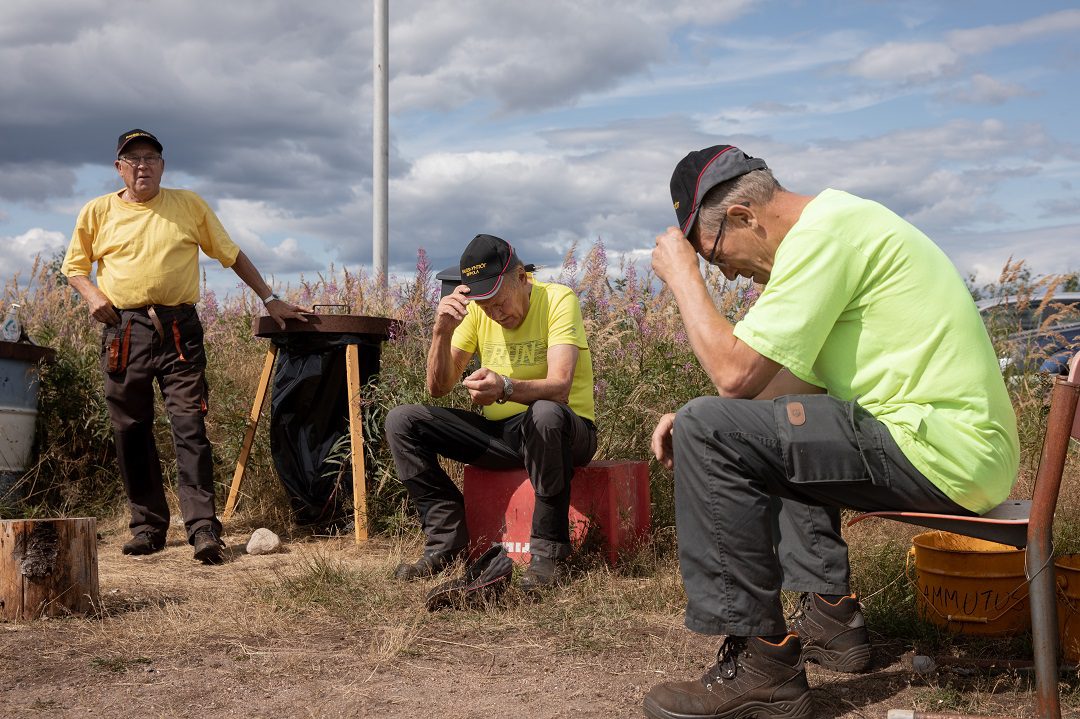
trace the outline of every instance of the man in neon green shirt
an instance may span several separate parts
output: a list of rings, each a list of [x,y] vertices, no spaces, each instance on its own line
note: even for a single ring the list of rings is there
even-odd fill
[[[135,128],[119,136],[115,166],[125,188],[89,201],[79,214],[62,269],[71,286],[84,298],[92,318],[102,324],[102,367],[105,378],[105,396],[113,427],[120,473],[129,499],[131,539],[123,545],[123,554],[144,555],[163,550],[169,525],[169,509],[153,433],[155,380],[161,391],[170,420],[178,466],[178,496],[188,538],[196,559],[211,565],[222,561],[221,523],[216,518],[211,446],[207,438],[204,419],[209,407],[203,331],[195,306],[199,299],[199,251],[230,267],[263,301],[269,313],[284,327],[284,318],[301,318],[299,308],[276,297],[255,266],[233,242],[207,203],[194,192],[160,187],[165,165],[162,143],[149,132]],[[97,263],[96,285],[89,276]]]
[[[465,551],[469,542],[462,494],[439,465],[439,456],[492,469],[526,467],[536,494],[530,543],[531,562],[521,580],[522,589],[533,590],[555,583],[558,564],[571,553],[568,514],[573,468],[588,463],[596,450],[592,363],[577,296],[566,286],[536,281],[507,241],[483,233],[472,240],[459,260],[462,284],[440,300],[427,359],[427,389],[433,397],[444,396],[461,383],[484,413],[420,405],[401,405],[387,414],[386,432],[398,473],[418,510],[427,541],[421,559],[398,566],[397,578],[412,579],[436,575]],[[462,379],[469,361],[479,353],[482,367]]]
[[[869,641],[857,600],[850,592],[847,549],[840,535],[840,506],[864,510],[901,509],[957,514],[984,513],[1008,496],[1019,460],[1015,418],[990,341],[964,283],[944,253],[921,232],[879,204],[831,189],[812,197],[789,192],[779,185],[764,162],[725,144],[690,153],[676,167],[670,186],[679,224],[657,237],[652,268],[673,292],[695,353],[720,396],[698,398],[660,420],[651,441],[657,459],[674,470],[680,564],[688,599],[685,623],[694,632],[725,635],[715,666],[699,681],[662,683],[644,699],[649,717],[814,716],[802,659],[841,671],[862,671],[869,663]],[[740,276],[765,286],[744,320],[733,326],[715,309],[698,266],[698,256],[719,267],[730,281]],[[804,593],[790,633],[779,603],[780,588]]]

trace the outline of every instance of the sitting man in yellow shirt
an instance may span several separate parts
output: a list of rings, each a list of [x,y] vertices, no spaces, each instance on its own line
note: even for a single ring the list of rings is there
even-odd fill
[[[391,410],[386,421],[386,433],[398,473],[418,510],[427,541],[421,559],[398,566],[396,577],[408,580],[436,575],[465,551],[469,541],[462,494],[440,466],[439,456],[491,469],[526,468],[536,494],[530,542],[531,562],[521,580],[521,589],[531,591],[555,584],[558,567],[571,553],[568,514],[573,467],[587,464],[596,450],[592,363],[577,297],[569,287],[535,280],[507,241],[483,233],[472,240],[460,258],[462,284],[439,301],[427,363],[427,389],[434,398],[446,395],[461,382],[483,413],[421,405],[404,405]],[[478,352],[482,367],[461,380],[470,359]]]
[[[123,545],[123,554],[142,555],[163,550],[170,516],[153,431],[154,406],[153,383],[157,380],[169,414],[178,466],[178,496],[188,538],[197,560],[213,565],[223,560],[220,523],[216,517],[211,448],[205,428],[208,395],[202,327],[194,306],[199,300],[199,250],[230,268],[262,299],[269,314],[283,327],[285,318],[303,319],[301,309],[277,297],[245,254],[234,244],[207,203],[193,192],[160,187],[165,163],[162,144],[150,133],[136,128],[119,136],[115,166],[125,188],[92,200],[80,212],[62,268],[72,287],[85,299],[92,317],[103,324],[101,365],[105,376],[105,395],[113,427],[120,472],[130,504],[132,539]],[[88,277],[97,262],[97,285]]]

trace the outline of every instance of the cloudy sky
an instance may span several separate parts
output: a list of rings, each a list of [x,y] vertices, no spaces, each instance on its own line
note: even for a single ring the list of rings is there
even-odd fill
[[[831,186],[881,201],[919,226],[941,245],[961,270],[991,280],[1011,254],[1040,273],[1080,270],[1080,11],[1065,1],[942,0],[938,2],[689,0],[546,0],[542,2],[393,0],[390,17],[391,124],[390,271],[405,277],[423,246],[437,268],[454,264],[463,246],[478,231],[501,235],[517,245],[527,260],[554,266],[571,243],[603,240],[610,254],[646,260],[655,235],[674,221],[667,189],[671,169],[686,151],[728,141],[767,161],[787,188],[810,195]],[[211,0],[2,0],[0,21],[0,282],[27,268],[34,255],[62,252],[81,204],[120,186],[112,163],[117,135],[133,126],[149,129],[165,144],[167,186],[194,188],[215,207],[229,231],[262,270],[282,286],[330,266],[371,267],[372,8],[370,2]],[[235,288],[235,277],[207,265],[215,288]]]

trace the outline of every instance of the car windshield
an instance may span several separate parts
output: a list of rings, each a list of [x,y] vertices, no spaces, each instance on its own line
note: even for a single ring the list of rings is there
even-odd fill
[[[1043,306],[1037,298],[1025,301],[1012,298],[981,308],[981,312],[987,324],[1012,331],[1032,331],[1059,325],[1080,322],[1080,298],[1053,298]]]

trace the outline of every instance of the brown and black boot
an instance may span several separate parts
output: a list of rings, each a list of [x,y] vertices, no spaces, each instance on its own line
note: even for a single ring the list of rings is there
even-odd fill
[[[798,637],[789,633],[778,645],[757,637],[727,637],[719,650],[716,664],[698,681],[668,682],[654,686],[644,698],[645,716],[655,719],[736,719],[746,717],[777,717],[783,719],[807,719],[814,714],[812,698],[800,657],[801,649]]]
[[[802,595],[799,607],[792,616],[791,628],[802,640],[802,660],[816,663],[827,669],[840,672],[863,672],[870,666],[870,643],[860,605],[854,594],[842,597],[836,603],[831,603],[817,594],[808,592]]]
[[[196,530],[191,541],[194,547],[194,558],[204,564],[213,565],[222,564],[224,560],[224,543],[211,527],[204,527]]]
[[[417,560],[411,563],[401,562],[395,570],[395,578],[400,580],[411,581],[432,577],[441,573],[455,562],[464,550],[459,548],[458,550],[428,550]]]
[[[139,532],[122,546],[122,553],[126,555],[148,555],[161,551],[165,545],[165,535],[163,534],[144,530]]]

